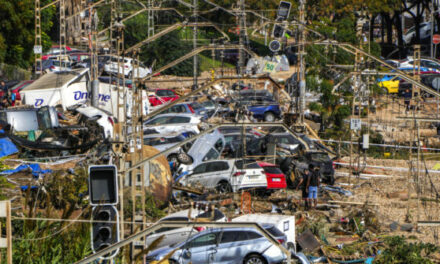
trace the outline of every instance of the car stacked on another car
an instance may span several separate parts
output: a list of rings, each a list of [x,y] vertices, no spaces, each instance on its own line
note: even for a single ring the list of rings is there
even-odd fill
[[[243,107],[252,113],[253,117],[258,120],[262,120],[268,122],[273,122],[277,119],[281,118],[281,110],[279,105],[274,99],[272,95],[266,90],[253,90],[249,89],[247,90],[243,90],[239,92],[236,99],[238,102],[238,107]]]

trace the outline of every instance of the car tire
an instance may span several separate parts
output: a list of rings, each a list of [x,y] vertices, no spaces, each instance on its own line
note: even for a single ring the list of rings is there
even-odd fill
[[[128,79],[132,79],[132,72],[131,70],[128,74]]]
[[[176,154],[170,154],[167,158],[168,161],[171,162],[178,162],[178,155]]]
[[[256,254],[250,254],[250,255],[246,257],[243,263],[246,264],[265,264],[267,263],[265,259],[260,255]]]
[[[220,182],[217,186],[217,191],[220,193],[228,193],[232,192],[232,186],[227,182]]]
[[[266,112],[264,115],[264,121],[269,122],[274,122],[275,120],[275,115],[271,112]]]
[[[178,161],[183,164],[188,165],[192,164],[193,163],[193,159],[187,154],[183,152],[179,153],[178,152],[177,159]]]

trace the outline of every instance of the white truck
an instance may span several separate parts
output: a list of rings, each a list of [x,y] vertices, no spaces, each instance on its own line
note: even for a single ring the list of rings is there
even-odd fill
[[[267,214],[245,214],[232,219],[231,222],[250,222],[265,223],[269,223],[273,224],[280,230],[285,233],[287,239],[286,243],[287,249],[296,254],[296,241],[295,220],[295,216],[291,215]]]

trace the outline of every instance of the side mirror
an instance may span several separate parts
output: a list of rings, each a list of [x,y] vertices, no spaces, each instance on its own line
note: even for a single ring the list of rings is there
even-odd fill
[[[184,249],[183,254],[183,258],[188,259],[192,258],[191,257],[191,253],[188,249]]]

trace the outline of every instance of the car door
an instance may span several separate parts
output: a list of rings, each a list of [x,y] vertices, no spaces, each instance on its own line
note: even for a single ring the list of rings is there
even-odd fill
[[[221,237],[214,256],[214,262],[212,262],[216,264],[237,263],[242,263],[246,255],[253,250],[254,245],[248,241],[247,231],[233,230],[229,231],[225,231],[220,234]]]
[[[203,181],[202,178],[203,178],[205,173],[206,173],[207,167],[207,163],[202,163],[194,168],[193,172],[189,175],[185,177],[182,181],[183,184],[188,185],[193,185],[197,183],[197,182],[201,182]]]
[[[229,165],[227,161],[213,161],[215,162],[211,162],[207,163],[206,185],[204,185],[208,188],[213,188],[217,187],[218,183],[223,180],[228,180],[230,172],[229,167]]]
[[[182,256],[181,258],[183,263],[188,264],[186,263],[199,264],[210,264],[214,263],[214,259],[216,251],[217,244],[219,236],[219,232],[210,232],[212,233],[207,233],[196,237],[184,245]]]

